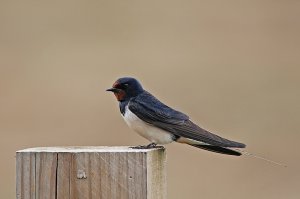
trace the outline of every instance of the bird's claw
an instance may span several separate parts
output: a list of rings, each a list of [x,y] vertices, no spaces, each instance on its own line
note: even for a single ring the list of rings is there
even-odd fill
[[[147,145],[140,145],[132,147],[129,148],[136,149],[148,149],[155,148],[161,148],[161,146],[156,147],[158,146],[157,145],[156,143],[151,143]]]

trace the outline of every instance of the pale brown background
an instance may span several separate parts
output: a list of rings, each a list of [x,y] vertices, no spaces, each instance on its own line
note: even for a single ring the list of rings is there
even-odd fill
[[[263,1],[259,0],[245,1],[173,1],[145,1],[141,0],[119,1],[78,1],[74,0],[36,1],[20,1],[0,0],[0,155],[1,159],[0,174],[0,198],[15,198],[15,151],[23,148],[41,146],[82,145],[130,145],[147,144],[146,140],[129,130],[119,114],[117,103],[112,94],[104,91],[120,76],[134,76],[140,79],[144,86],[164,102],[190,115],[193,120],[208,129],[228,138],[243,142],[248,145],[247,150],[287,164],[287,168],[278,167],[263,161],[248,157],[233,157],[216,154],[179,144],[167,145],[168,161],[168,199],[198,198],[243,198],[247,199],[260,198],[300,198],[300,156],[299,152],[300,84],[300,1]]]

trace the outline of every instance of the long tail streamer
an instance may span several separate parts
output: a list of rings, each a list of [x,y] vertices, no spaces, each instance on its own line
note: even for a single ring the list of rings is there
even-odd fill
[[[263,160],[272,164],[274,164],[278,166],[286,167],[288,166],[284,164],[279,162],[274,161],[258,155],[248,152],[244,150],[238,149],[234,149],[237,151],[238,151],[244,155],[253,157],[259,159]]]

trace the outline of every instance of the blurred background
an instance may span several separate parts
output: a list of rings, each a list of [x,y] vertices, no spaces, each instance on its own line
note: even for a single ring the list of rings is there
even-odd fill
[[[273,165],[261,160],[249,157],[235,157],[220,155],[179,144],[167,145],[168,199],[197,198],[242,198],[246,199],[259,198],[300,198],[300,171],[299,136],[300,102],[300,2],[291,0],[285,1],[225,1],[219,0],[211,1],[175,0],[143,1],[139,0],[123,1],[79,1],[75,0],[33,1],[16,1],[0,0],[0,155],[1,159],[0,172],[0,198],[15,198],[15,151],[29,147],[48,146],[98,146],[133,145],[148,144],[147,140],[139,136],[128,128],[120,115],[117,102],[112,94],[105,92],[118,77],[131,76],[138,78],[147,90],[169,105],[188,114],[197,123],[203,127],[227,138],[246,143],[248,151],[287,164],[287,168]]]

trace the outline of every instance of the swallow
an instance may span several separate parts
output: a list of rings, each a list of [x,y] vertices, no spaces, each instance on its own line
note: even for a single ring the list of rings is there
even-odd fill
[[[238,156],[242,155],[241,151],[234,149],[239,148],[245,148],[245,144],[223,138],[200,127],[190,120],[189,116],[170,107],[164,104],[151,94],[145,90],[143,88],[139,81],[131,77],[124,77],[119,79],[113,84],[112,88],[106,90],[114,93],[115,96],[119,103],[119,108],[122,116],[129,127],[145,138],[150,141],[150,144],[143,146],[138,146],[133,148],[152,148],[159,144],[160,145],[168,144],[175,141],[176,142],[190,145],[195,147],[213,152],[230,155]]]

